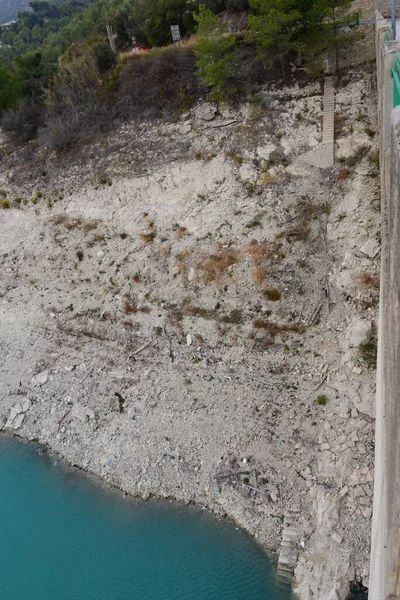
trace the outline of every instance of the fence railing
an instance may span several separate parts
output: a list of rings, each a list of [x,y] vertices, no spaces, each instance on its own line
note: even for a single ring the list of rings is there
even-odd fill
[[[393,108],[400,105],[400,61],[397,55],[393,55],[393,66],[392,70],[393,86]]]

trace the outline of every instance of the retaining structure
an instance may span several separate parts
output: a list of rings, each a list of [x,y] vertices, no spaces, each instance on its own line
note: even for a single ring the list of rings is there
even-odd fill
[[[376,413],[374,495],[369,600],[400,600],[400,106],[396,106],[396,77],[397,61],[400,56],[400,41],[391,41],[392,33],[385,19],[377,11],[376,18],[377,82],[378,92],[378,114],[380,137],[380,158],[382,213],[382,254],[378,343]]]

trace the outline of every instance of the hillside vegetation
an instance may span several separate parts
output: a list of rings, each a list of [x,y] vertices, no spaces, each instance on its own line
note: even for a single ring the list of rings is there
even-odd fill
[[[308,73],[321,73],[321,55],[333,47],[335,51],[337,72],[340,65],[340,55],[354,37],[348,26],[352,20],[349,0],[209,0],[204,4],[182,0],[148,0],[142,3],[134,3],[128,0],[72,0],[59,4],[42,0],[32,0],[29,11],[21,11],[16,22],[0,28],[0,114],[4,130],[13,141],[24,142],[38,135],[42,143],[54,147],[67,147],[92,135],[110,128],[115,120],[139,118],[174,118],[187,109],[202,95],[213,101],[231,103],[245,97],[254,97],[261,84],[273,76],[289,84],[294,64],[305,66]],[[184,39],[197,32],[195,41],[173,49],[167,47],[171,39],[170,24],[178,24]],[[141,44],[154,50],[145,54],[132,53],[132,36]],[[113,28],[116,54],[110,48],[106,31],[108,24]],[[240,27],[232,27],[234,12],[242,14]]]

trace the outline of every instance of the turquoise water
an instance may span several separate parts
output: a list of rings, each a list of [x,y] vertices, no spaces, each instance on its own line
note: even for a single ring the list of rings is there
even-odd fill
[[[83,474],[60,466],[54,457],[40,454],[39,447],[0,436],[0,600],[290,600],[290,593],[276,589],[273,569],[266,555],[250,536],[227,520],[221,522],[200,509],[188,508],[166,501],[142,502],[124,498],[117,491],[107,491]]]

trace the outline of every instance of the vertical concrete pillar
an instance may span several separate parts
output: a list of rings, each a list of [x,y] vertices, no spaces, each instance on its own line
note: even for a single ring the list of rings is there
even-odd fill
[[[377,377],[375,456],[374,502],[373,514],[369,598],[373,600],[400,600],[400,309],[400,106],[391,111],[392,101],[391,61],[394,52],[400,52],[400,46],[395,46],[396,42],[389,42],[383,45],[381,56],[383,79],[382,84],[378,91],[382,96],[380,103],[382,109],[380,117],[382,176],[382,258]]]
[[[393,107],[393,81],[392,76],[393,56],[400,53],[400,41],[393,41],[383,42],[380,47],[379,60],[380,74],[379,79],[378,98],[380,95],[380,112],[378,115],[380,127],[380,158],[381,180],[381,187],[384,200],[385,196],[385,190],[389,190],[389,163],[391,143],[391,115]],[[381,36],[383,37],[385,29],[381,28]]]
[[[400,600],[400,106],[393,110],[393,90],[392,67],[394,54],[400,54],[400,41],[386,41],[391,35],[391,29],[377,11],[376,18],[378,115],[380,138],[380,150],[382,225],[381,284],[378,335],[375,451],[375,470],[369,596],[370,600]]]

